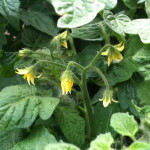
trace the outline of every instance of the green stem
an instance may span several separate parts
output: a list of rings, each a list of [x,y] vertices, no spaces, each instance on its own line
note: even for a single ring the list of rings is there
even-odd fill
[[[135,143],[136,139],[134,136],[130,136],[130,137]]]
[[[106,89],[110,89],[109,83],[108,82],[105,76],[101,71],[100,69],[94,66],[91,66],[91,69],[95,70],[99,75],[102,79],[103,80],[106,87]],[[89,69],[90,69],[90,68],[89,67]]]
[[[101,53],[109,47],[111,47],[111,45],[110,44],[106,44],[97,54],[86,68],[88,68],[92,66],[93,66],[94,63],[98,60]]]
[[[74,73],[73,78],[76,84],[77,83],[81,88],[81,82],[78,77],[77,77]]]
[[[57,40],[57,47],[58,57],[60,61],[64,64],[65,64],[63,59],[62,58],[60,46],[60,40]]]
[[[106,30],[102,23],[100,23],[100,27],[105,40],[106,44],[110,44],[110,38],[109,34],[107,34]]]
[[[74,55],[78,55],[77,54],[74,42],[73,38],[72,38],[70,35],[68,39],[71,47],[71,48],[74,53]]]
[[[39,64],[44,62],[47,63],[61,67],[66,68],[66,66],[65,65],[56,63],[52,61],[45,60],[41,60],[37,62],[34,64],[34,68],[35,67]]]
[[[36,40],[32,47],[33,51],[40,40],[41,39],[41,35],[39,35],[39,36]]]
[[[61,89],[60,85],[56,82],[47,78],[48,77],[42,77],[38,79],[43,82],[49,82],[58,88]]]
[[[82,82],[81,87],[81,88],[83,95],[84,104],[86,112],[85,116],[86,122],[86,133],[89,140],[90,140],[96,136],[96,132],[95,128],[94,119],[92,111],[92,107],[90,102],[90,98],[89,96],[87,87],[86,82],[86,74],[87,70],[85,69],[82,73],[81,84]]]
[[[78,68],[82,71],[84,70],[84,67],[83,67],[79,64],[73,61],[70,61],[67,66],[66,70],[70,70],[71,67],[74,66]]]

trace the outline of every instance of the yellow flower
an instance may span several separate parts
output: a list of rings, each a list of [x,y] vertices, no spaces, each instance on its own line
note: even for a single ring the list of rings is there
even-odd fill
[[[113,94],[111,90],[106,89],[103,95],[103,98],[98,100],[103,101],[103,106],[106,107],[112,102],[114,102],[118,103],[119,102],[113,99]]]
[[[112,47],[108,49],[104,52],[101,53],[101,55],[108,56],[108,66],[111,64],[112,60],[119,61],[121,61],[123,58],[122,54],[119,52],[123,51],[124,47],[124,45],[122,42],[118,44],[113,46],[113,49]]]
[[[60,40],[62,46],[65,46],[63,47],[68,48],[68,45],[66,40],[68,32],[67,34],[67,31],[64,31],[64,32],[55,37],[54,36],[54,40]]]
[[[62,95],[65,95],[69,93],[71,94],[71,90],[73,85],[73,81],[72,76],[70,71],[65,71],[62,76],[61,79],[61,85],[62,91]]]
[[[33,66],[31,66],[29,67],[24,69],[20,69],[16,68],[17,70],[17,72],[16,73],[21,75],[25,75],[22,77],[27,80],[27,81],[30,86],[30,82],[34,85],[35,85],[34,80],[34,78],[39,78],[41,75],[37,77],[35,76],[33,70]]]

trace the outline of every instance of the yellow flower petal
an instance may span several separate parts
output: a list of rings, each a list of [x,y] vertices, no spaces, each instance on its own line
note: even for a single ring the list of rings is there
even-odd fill
[[[63,95],[65,95],[69,93],[71,94],[71,90],[73,85],[73,80],[71,79],[67,81],[67,79],[65,78],[61,80],[62,96]]]
[[[106,107],[109,105],[110,101],[103,101],[103,106]]]
[[[121,42],[118,44],[114,45],[115,48],[121,47],[123,43]]]
[[[120,103],[112,98],[112,100],[111,101],[116,103]]]
[[[108,55],[109,51],[109,49],[107,50],[106,51],[101,53],[101,55],[106,56]]]
[[[60,37],[65,39],[67,36],[67,31],[64,31],[64,32],[60,34]]]
[[[113,60],[117,61],[121,61],[123,58],[122,54],[119,52],[114,54],[113,55]]]
[[[35,85],[34,80],[34,78],[37,78],[34,74],[32,70],[33,68],[33,66],[23,69],[17,69],[17,72],[15,72],[21,75],[24,75],[23,78],[26,79],[29,85],[32,83],[34,85]],[[39,77],[42,75],[38,76]]]
[[[122,42],[114,46],[118,51],[123,51],[124,49],[124,44]]]
[[[22,75],[27,74],[30,70],[30,68],[22,69],[20,69],[16,68],[17,72],[15,73]]]
[[[120,47],[116,49],[121,52],[122,51],[124,50],[124,44]]]
[[[63,41],[62,44],[65,48],[68,48],[68,45],[66,41]]]

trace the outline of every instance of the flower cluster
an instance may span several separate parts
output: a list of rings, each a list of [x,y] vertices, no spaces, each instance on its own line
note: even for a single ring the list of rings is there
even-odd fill
[[[120,52],[124,50],[124,45],[122,42],[118,44],[113,46],[113,47],[108,48],[106,51],[101,53],[101,55],[108,56],[108,66],[110,66],[110,65],[113,60],[117,61],[121,61],[123,58],[122,54]]]

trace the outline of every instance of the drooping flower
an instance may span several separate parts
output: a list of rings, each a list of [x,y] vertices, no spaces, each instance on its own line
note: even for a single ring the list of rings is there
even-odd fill
[[[106,107],[112,102],[114,102],[118,103],[118,101],[114,100],[113,97],[113,92],[111,90],[107,89],[106,89],[103,95],[103,98],[98,100],[103,101],[103,106]]]
[[[71,94],[71,90],[73,85],[73,79],[71,73],[71,71],[65,71],[62,76],[61,79],[61,85],[62,91],[62,95],[65,95],[69,93]]]
[[[34,86],[35,85],[34,80],[35,78],[39,78],[41,75],[37,77],[37,75],[36,77],[33,70],[33,66],[29,66],[31,67],[28,67],[24,69],[20,69],[16,68],[17,72],[16,73],[21,75],[25,75],[22,77],[27,80],[28,84],[30,85],[31,82]]]
[[[56,40],[60,40],[61,45],[65,47],[66,48],[68,48],[68,45],[66,39],[68,34],[67,31],[64,31],[64,32],[54,37],[54,42]]]
[[[29,49],[24,48],[23,50],[19,50],[18,56],[22,57],[26,57],[32,54],[32,51]]]
[[[122,54],[120,52],[124,50],[124,45],[122,42],[118,44],[113,46],[113,47],[108,48],[106,51],[101,53],[101,55],[108,56],[108,66],[111,64],[112,60],[119,61],[121,61],[123,58]]]

